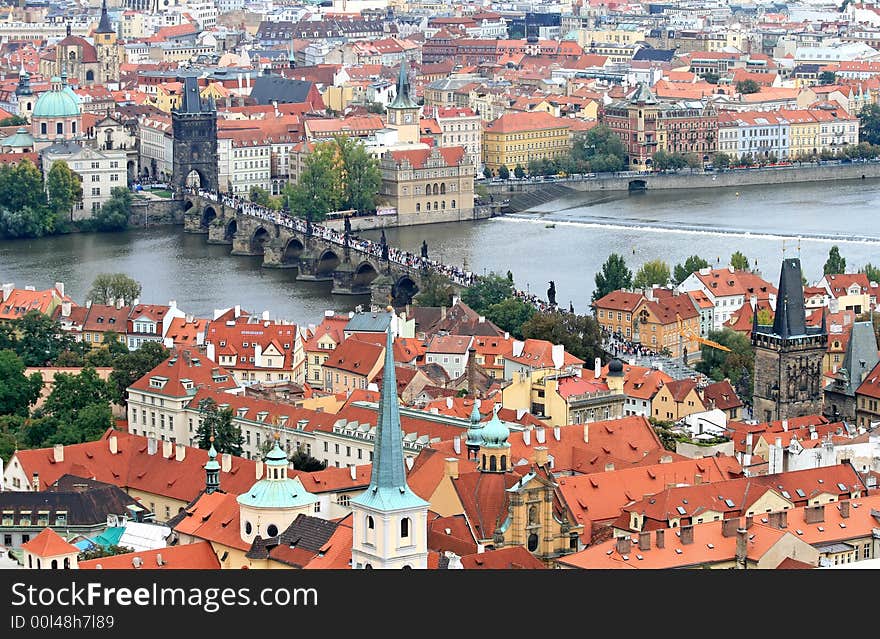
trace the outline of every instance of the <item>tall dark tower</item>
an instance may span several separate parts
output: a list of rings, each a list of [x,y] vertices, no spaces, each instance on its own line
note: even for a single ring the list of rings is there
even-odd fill
[[[827,344],[827,334],[824,317],[820,327],[807,327],[806,320],[800,258],[783,259],[773,325],[758,325],[757,312],[753,321],[752,342],[755,352],[755,369],[753,403],[753,418],[760,421],[768,421],[813,414],[821,414],[823,403],[823,360]]]
[[[197,184],[199,188],[214,193],[218,192],[217,119],[216,109],[212,101],[201,99],[197,78],[187,76],[184,81],[184,91],[179,108],[172,111],[173,151],[173,170],[172,181],[175,192]]]

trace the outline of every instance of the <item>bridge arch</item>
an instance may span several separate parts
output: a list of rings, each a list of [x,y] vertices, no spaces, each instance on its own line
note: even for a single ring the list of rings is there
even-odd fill
[[[268,242],[271,236],[269,231],[264,226],[260,226],[256,228],[251,236],[250,243],[250,252],[258,256],[264,254],[264,246],[266,242]]]
[[[233,217],[227,224],[224,233],[224,241],[232,242],[233,239],[238,230],[237,225],[237,220]]]
[[[207,229],[209,228],[211,224],[218,216],[217,212],[213,205],[209,205],[204,208],[202,216],[201,225],[202,228]]]
[[[316,264],[316,275],[326,275],[332,273],[339,265],[341,261],[339,257],[335,251],[327,247],[320,255]]]
[[[190,199],[186,199],[184,202],[184,212],[188,212],[189,211],[193,208],[194,204],[194,202]]]
[[[630,180],[628,184],[628,190],[632,192],[633,191],[643,191],[647,190],[647,181],[643,179],[637,179],[633,180]]]
[[[281,264],[292,264],[297,262],[301,256],[305,248],[305,246],[299,238],[295,237],[291,237],[287,242],[282,253]]]
[[[392,298],[392,304],[396,307],[406,306],[411,303],[414,296],[418,293],[419,289],[418,285],[413,277],[408,274],[404,274],[397,278],[392,288],[391,292]]]
[[[368,289],[371,282],[379,276],[379,271],[373,263],[365,260],[356,266],[352,279],[352,290]]]

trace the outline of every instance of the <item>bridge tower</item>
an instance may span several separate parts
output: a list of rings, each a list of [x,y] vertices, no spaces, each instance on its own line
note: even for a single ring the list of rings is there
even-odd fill
[[[184,83],[184,91],[179,108],[172,110],[173,156],[172,186],[176,193],[189,186],[197,185],[201,189],[215,193],[219,191],[217,140],[217,115],[213,100],[203,100],[200,95],[197,77],[186,77]]]

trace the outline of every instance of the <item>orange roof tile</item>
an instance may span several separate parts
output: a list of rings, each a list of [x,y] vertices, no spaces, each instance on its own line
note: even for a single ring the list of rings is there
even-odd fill
[[[201,541],[190,544],[171,546],[157,549],[123,554],[78,562],[79,569],[126,569],[141,568],[153,570],[158,569],[220,569],[221,565],[210,543],[206,541]]]
[[[35,537],[26,543],[22,544],[21,548],[39,557],[52,557],[79,552],[78,548],[64,540],[60,535],[50,528],[46,527]]]

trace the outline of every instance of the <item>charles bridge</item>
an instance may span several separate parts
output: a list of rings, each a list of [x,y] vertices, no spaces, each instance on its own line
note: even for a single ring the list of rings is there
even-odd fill
[[[246,203],[240,203],[204,194],[184,194],[184,232],[196,234],[207,234],[207,243],[231,245],[231,255],[263,257],[262,266],[268,268],[296,268],[298,272],[296,279],[310,281],[333,281],[332,293],[344,295],[370,295],[373,304],[402,306],[410,302],[419,289],[426,270],[426,260],[387,247],[382,251],[382,245],[350,236],[344,233]],[[439,270],[442,275],[459,287],[467,284],[462,278]]]

